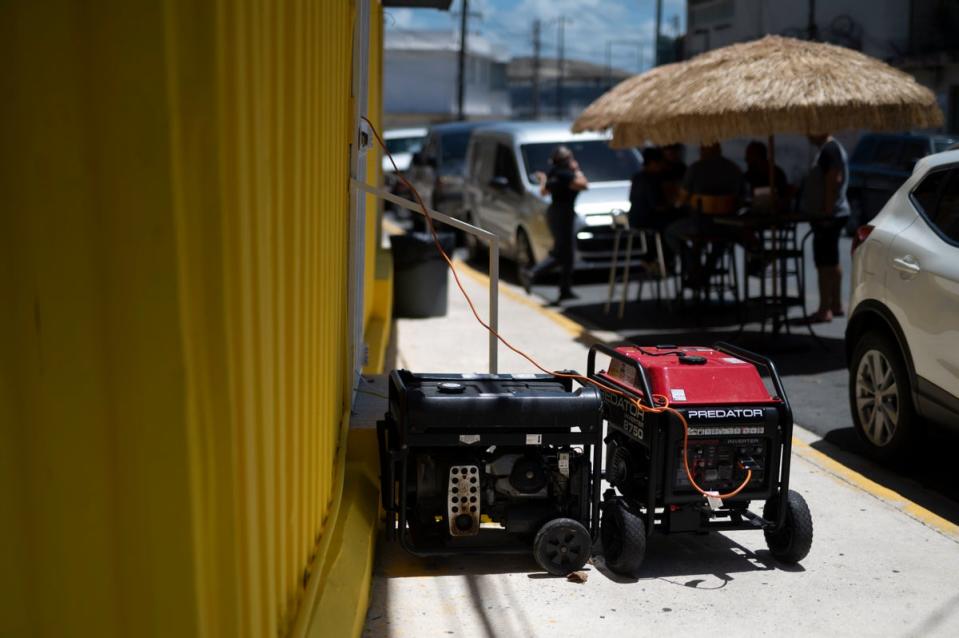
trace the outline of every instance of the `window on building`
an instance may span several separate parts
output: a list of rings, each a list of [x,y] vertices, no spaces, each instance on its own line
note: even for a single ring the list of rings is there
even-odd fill
[[[491,63],[490,76],[490,88],[494,90],[504,90],[508,88],[507,69],[507,64],[498,62]]]

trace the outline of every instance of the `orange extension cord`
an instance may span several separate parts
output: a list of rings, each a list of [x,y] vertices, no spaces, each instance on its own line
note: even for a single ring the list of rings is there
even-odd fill
[[[706,497],[717,497],[717,495],[702,489],[694,479],[688,463],[688,441],[689,425],[684,415],[674,408],[670,407],[668,398],[664,395],[655,394],[650,398],[653,404],[662,404],[657,407],[643,405],[641,401],[616,388],[582,375],[565,373],[548,370],[528,354],[514,346],[482,319],[477,311],[471,298],[463,286],[455,265],[440,243],[432,218],[419,193],[398,168],[386,145],[374,125],[366,117],[360,116],[370,128],[379,145],[390,161],[395,174],[413,195],[425,216],[430,233],[437,249],[447,264],[459,289],[477,322],[481,325],[508,349],[525,359],[536,368],[544,373],[557,377],[573,379],[584,385],[589,384],[630,401],[642,412],[657,414],[669,412],[675,415],[683,426],[683,454],[684,468],[690,484],[701,494]],[[749,469],[742,484],[734,490],[725,494],[719,494],[717,498],[726,499],[735,497],[749,484],[753,473]]]

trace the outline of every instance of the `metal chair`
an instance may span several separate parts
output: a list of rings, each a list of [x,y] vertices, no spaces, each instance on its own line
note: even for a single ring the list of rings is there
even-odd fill
[[[623,211],[614,211],[612,225],[614,235],[613,254],[610,268],[607,300],[604,306],[604,313],[608,314],[615,295],[615,287],[617,283],[622,283],[622,289],[617,317],[622,320],[627,301],[632,263],[634,240],[638,237],[640,254],[647,254],[648,250],[647,235],[652,235],[656,253],[657,273],[643,272],[637,279],[639,285],[638,300],[642,302],[646,283],[655,283],[656,297],[658,303],[663,299],[663,287],[667,279],[667,274],[661,234],[656,230],[631,227],[627,213]],[[621,237],[626,234],[625,258],[620,282],[617,281],[617,270],[619,269]]]

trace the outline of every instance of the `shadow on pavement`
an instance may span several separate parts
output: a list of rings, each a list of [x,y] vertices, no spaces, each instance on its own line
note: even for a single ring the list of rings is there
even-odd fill
[[[593,557],[593,563],[596,569],[615,582],[629,584],[648,579],[659,579],[681,586],[705,590],[723,588],[735,579],[733,574],[760,571],[777,571],[800,572],[805,570],[800,566],[789,566],[778,563],[767,550],[752,552],[721,533],[711,533],[707,535],[685,534],[666,535],[655,534],[648,540],[645,558],[637,578],[630,578],[618,575],[610,571],[601,555]]]
[[[959,447],[959,433],[937,428],[930,428],[924,439],[913,452],[909,459],[899,464],[884,466],[867,459],[865,447],[852,427],[830,431],[822,440],[811,443],[812,447],[832,459],[878,484],[896,492],[914,503],[955,524],[959,524],[959,495],[955,475],[955,452]]]

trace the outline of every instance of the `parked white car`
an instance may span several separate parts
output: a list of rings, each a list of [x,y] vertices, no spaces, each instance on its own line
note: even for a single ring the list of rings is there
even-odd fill
[[[959,151],[948,151],[920,159],[911,175],[870,224],[859,228],[853,241],[851,313],[845,336],[850,378],[850,405],[856,429],[875,457],[888,461],[900,456],[917,438],[926,422],[959,428]]]

